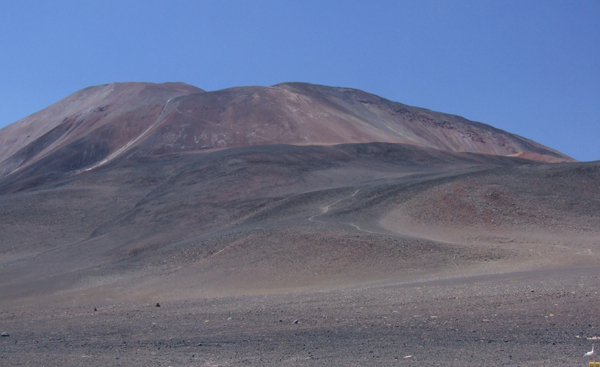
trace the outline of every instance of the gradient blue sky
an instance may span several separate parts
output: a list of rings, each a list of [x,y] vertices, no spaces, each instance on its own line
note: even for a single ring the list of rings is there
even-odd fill
[[[265,85],[294,81],[358,88],[398,102],[455,114],[527,137],[583,161],[600,160],[600,1],[525,1],[426,1],[329,1],[325,0],[235,1],[78,1],[3,1],[0,16],[0,127],[14,122],[51,104],[84,87],[112,82],[139,81],[153,82],[182,81],[210,91],[236,86]]]

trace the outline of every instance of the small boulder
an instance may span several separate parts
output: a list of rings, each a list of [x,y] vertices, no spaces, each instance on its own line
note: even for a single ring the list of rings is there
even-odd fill
[[[9,334],[6,332],[2,332],[0,335],[0,337],[9,337]]]

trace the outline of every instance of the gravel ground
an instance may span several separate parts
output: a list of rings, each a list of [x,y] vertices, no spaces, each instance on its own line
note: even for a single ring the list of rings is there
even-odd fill
[[[0,331],[11,335],[0,339],[0,366],[241,366],[482,366],[587,366],[588,361],[583,355],[600,335],[599,303],[600,267],[586,267],[467,277],[320,292],[231,297],[163,302],[157,308],[155,302],[135,303],[106,302],[95,304],[73,304],[65,306],[26,305],[0,311]]]

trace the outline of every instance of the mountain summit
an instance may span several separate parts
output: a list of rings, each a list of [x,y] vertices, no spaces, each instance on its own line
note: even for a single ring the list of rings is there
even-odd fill
[[[269,87],[239,87],[210,92],[182,83],[114,83],[83,89],[36,113],[0,130],[0,177],[29,170],[51,170],[56,174],[68,174],[96,168],[120,157],[135,156],[154,156],[260,145],[286,144],[293,145],[326,145],[379,142],[408,144],[451,152],[468,152],[520,157],[547,162],[574,161],[569,157],[535,142],[481,123],[470,121],[461,117],[397,103],[356,89],[331,87],[304,83],[284,83]]]

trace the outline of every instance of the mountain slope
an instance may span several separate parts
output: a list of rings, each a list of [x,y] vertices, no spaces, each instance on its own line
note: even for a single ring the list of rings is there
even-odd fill
[[[541,163],[549,159],[569,161],[566,156],[528,140],[477,122],[385,100],[358,90],[289,82],[271,87],[247,87],[208,92],[183,84],[126,83],[87,88],[44,110],[1,130],[0,223],[0,292],[18,299],[45,292],[48,296],[103,288],[170,294],[176,289],[186,289],[192,294],[259,292],[286,288],[327,287],[423,276],[451,275],[460,270],[519,269],[530,265],[531,250],[542,254],[535,264],[559,264],[558,258],[576,264],[597,261],[596,256],[585,257],[570,240],[593,251],[598,226],[597,164],[564,163],[553,166]],[[548,242],[564,250],[560,257],[546,247]]]
[[[205,151],[227,148],[269,144],[324,145],[373,142],[406,143],[453,152],[472,152],[499,155],[516,155],[539,161],[573,161],[569,157],[537,143],[486,125],[455,116],[400,104],[354,89],[329,87],[302,83],[287,83],[269,87],[241,87],[209,92],[181,83],[150,84],[146,83],[124,83],[86,88],[39,112],[0,130],[0,177],[32,168],[19,177],[39,175],[45,172],[60,177],[96,167],[122,156],[152,156],[175,153]]]
[[[206,92],[187,85],[126,83],[89,88],[0,131],[0,327],[0,359],[11,365],[111,365],[117,363],[135,366],[192,364],[281,366],[294,365],[448,365],[479,366],[492,360],[505,365],[573,365],[573,356],[582,355],[597,336],[596,304],[600,269],[600,162],[544,163],[571,159],[536,143],[475,122],[393,102],[356,90],[292,83],[267,88],[252,87]]]
[[[146,297],[149,293],[183,297],[270,292],[285,289],[329,288],[392,279],[398,281],[473,272],[503,271],[550,265],[590,264],[597,261],[600,198],[595,186],[600,174],[598,163],[532,164],[522,159],[470,153],[452,153],[409,145],[382,143],[367,143],[323,147],[280,145],[235,148],[198,154],[179,154],[125,159],[72,177],[39,185],[36,189],[0,194],[0,269],[4,275],[0,284],[0,293],[12,296],[5,300],[83,292],[90,297],[100,288],[116,297],[119,289]]]
[[[108,156],[144,134],[147,129],[159,119],[167,101],[179,96],[192,93],[202,93],[201,89],[181,83],[167,83],[159,85],[147,83],[113,83],[84,89],[32,115],[7,126],[0,130],[0,178],[51,156],[53,161],[59,159],[64,170],[72,171],[86,167]]]

